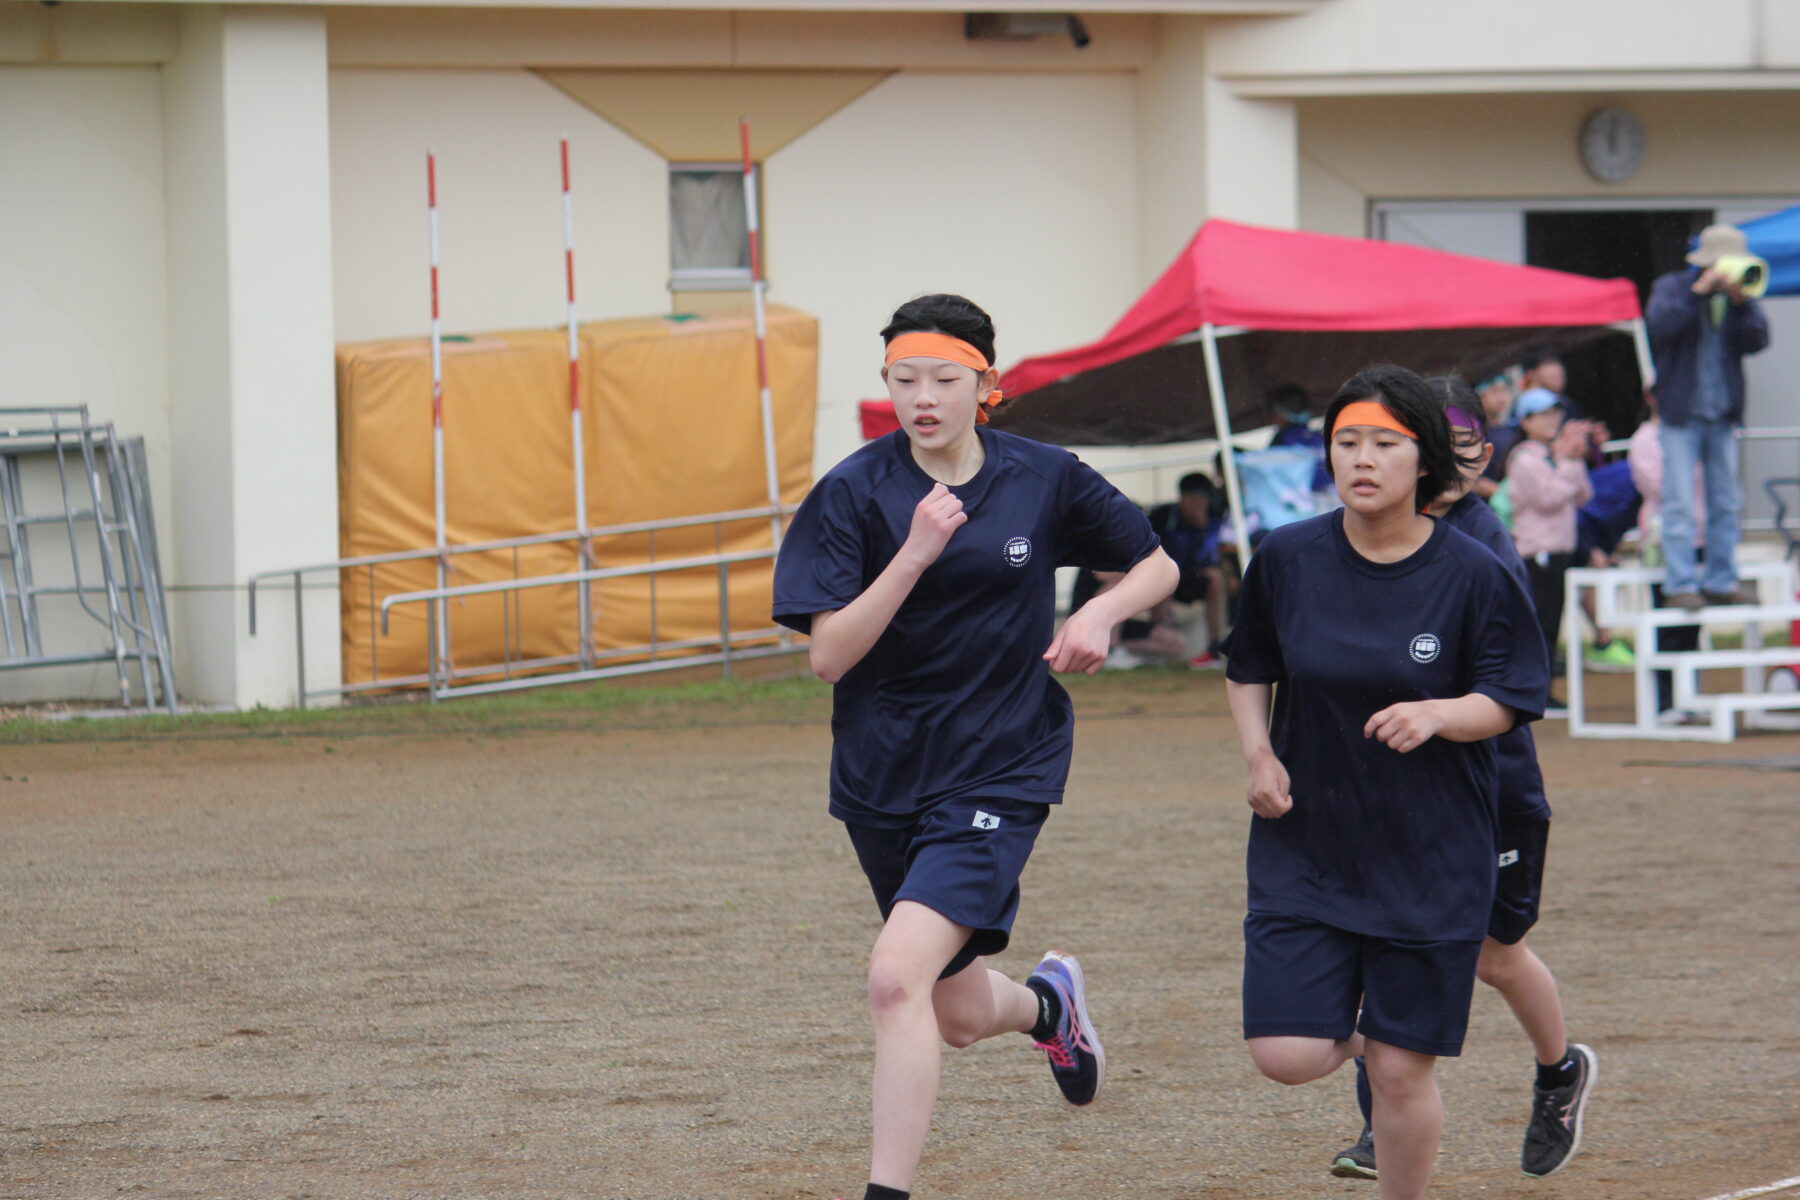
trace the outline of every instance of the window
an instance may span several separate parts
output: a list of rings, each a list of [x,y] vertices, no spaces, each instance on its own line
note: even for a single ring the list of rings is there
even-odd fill
[[[744,290],[751,285],[751,276],[742,167],[734,163],[671,163],[670,184],[671,291]]]

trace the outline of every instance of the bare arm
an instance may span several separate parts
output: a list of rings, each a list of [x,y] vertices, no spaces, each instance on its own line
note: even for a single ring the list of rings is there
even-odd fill
[[[1272,694],[1272,685],[1240,683],[1227,680],[1228,703],[1239,735],[1240,745],[1249,774],[1247,801],[1258,816],[1272,819],[1282,816],[1293,807],[1288,773],[1273,751],[1268,734],[1269,713]]]
[[[950,537],[967,519],[960,500],[939,482],[916,507],[908,538],[890,563],[862,594],[843,608],[814,614],[811,623],[809,662],[815,674],[834,685],[865,656],[886,629],[926,568],[938,558]]]
[[[1079,670],[1091,674],[1098,670],[1109,651],[1112,629],[1123,620],[1156,605],[1171,594],[1179,581],[1179,569],[1160,547],[1069,616],[1042,657],[1058,672]]]
[[[1472,693],[1458,698],[1409,702],[1393,705],[1374,714],[1365,725],[1364,737],[1375,737],[1397,752],[1406,754],[1435,736],[1458,742],[1474,742],[1497,736],[1514,727],[1514,713],[1510,708],[1484,694]]]

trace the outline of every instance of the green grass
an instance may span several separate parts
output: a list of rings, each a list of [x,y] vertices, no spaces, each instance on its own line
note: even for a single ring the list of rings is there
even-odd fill
[[[25,714],[0,721],[0,745],[150,741],[418,736],[490,735],[538,731],[677,728],[726,725],[825,723],[830,718],[831,688],[813,677],[806,676],[755,680],[636,678],[578,685],[554,686],[507,694],[457,698],[432,705],[418,695],[333,708],[266,709],[206,714],[44,718]],[[1216,676],[1197,676],[1183,667],[1060,677],[1084,716],[1198,713],[1224,707]]]
[[[811,677],[768,680],[605,683],[540,688],[517,693],[461,698],[433,704],[417,696],[331,708],[263,709],[224,713],[92,718],[79,715],[50,720],[28,715],[0,721],[0,744],[282,737],[337,738],[406,735],[424,736],[557,729],[676,727],[725,723],[798,723],[829,718],[830,689]]]

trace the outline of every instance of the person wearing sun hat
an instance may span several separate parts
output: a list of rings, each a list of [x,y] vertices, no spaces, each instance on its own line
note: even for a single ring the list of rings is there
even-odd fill
[[[1669,605],[1691,610],[1710,604],[1754,603],[1754,589],[1739,586],[1735,557],[1742,503],[1734,430],[1743,424],[1745,387],[1742,358],[1769,345],[1769,326],[1763,310],[1735,278],[1719,269],[1720,260],[1748,253],[1743,231],[1726,224],[1713,224],[1702,230],[1685,266],[1655,279],[1644,312],[1655,368],[1665,472],[1662,518],[1663,551],[1668,567],[1663,589]],[[1697,562],[1693,467],[1702,468],[1706,515],[1704,568]]]

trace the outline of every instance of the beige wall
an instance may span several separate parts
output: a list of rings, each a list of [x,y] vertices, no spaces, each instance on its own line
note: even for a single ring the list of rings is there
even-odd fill
[[[152,500],[166,536],[170,501],[169,405],[160,76],[155,67],[0,68],[0,332],[0,406],[87,404],[95,421],[114,421],[122,436],[143,436],[152,475]],[[74,695],[117,696],[115,672],[110,665],[0,674],[0,700]],[[47,597],[40,602],[45,652],[84,652],[104,648],[104,630],[79,614],[73,600]],[[39,585],[72,583],[66,539],[56,527],[41,527],[31,534]],[[53,464],[42,459],[29,465],[26,503],[38,514],[62,511]]]
[[[1800,95],[1790,93],[1586,94],[1550,95],[1394,97],[1338,97],[1299,101],[1301,224],[1307,229],[1360,236],[1366,234],[1369,199],[1694,197],[1764,196],[1800,193]],[[1577,153],[1578,132],[1585,117],[1604,103],[1621,104],[1636,113],[1647,134],[1644,164],[1635,177],[1622,185],[1599,184],[1583,169]]]
[[[532,10],[527,21],[499,6],[483,10],[401,5],[330,8],[331,60],[339,67],[535,67],[918,69],[947,70],[1008,69],[1076,71],[1132,69],[1147,61],[1152,49],[1152,18],[1142,15],[1100,15],[1086,19],[1093,44],[1078,50],[1067,37],[1045,36],[1023,41],[970,41],[963,36],[962,11],[916,12],[743,11],[574,8]]]
[[[1229,78],[1343,92],[1369,87],[1372,80],[1417,76],[1437,77],[1433,88],[1479,86],[1453,77],[1479,73],[1514,76],[1519,88],[1554,90],[1561,86],[1557,73],[1791,69],[1800,64],[1800,14],[1789,0],[1489,0],[1333,0],[1304,15],[1280,20],[1232,18],[1215,21],[1215,70]]]
[[[330,83],[333,256],[336,337],[341,341],[426,334],[429,326],[425,160],[427,148],[436,153],[439,193],[441,310],[446,333],[560,325],[564,319],[563,246],[558,139],[566,134],[571,142],[579,311],[583,320],[668,311],[667,165],[656,155],[530,72],[333,70]]]
[[[764,184],[772,297],[820,316],[822,344],[817,466],[826,469],[858,445],[856,401],[885,394],[880,381],[880,331],[895,307],[918,293],[964,292],[995,315],[1001,364],[1092,339],[1122,313],[1136,294],[1134,91],[1130,75],[979,75],[900,72],[768,160]]]

